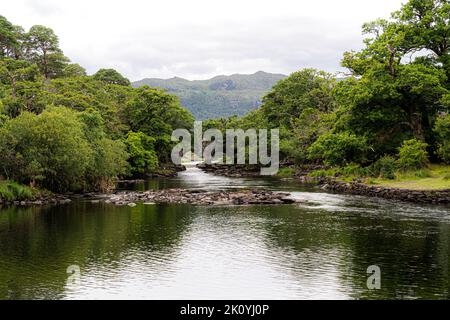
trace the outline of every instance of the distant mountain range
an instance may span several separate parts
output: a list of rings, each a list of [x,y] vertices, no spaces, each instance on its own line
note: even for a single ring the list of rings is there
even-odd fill
[[[135,88],[144,85],[163,88],[176,95],[181,99],[182,104],[192,112],[196,119],[201,120],[213,118],[226,117],[234,115],[241,116],[260,106],[262,97],[271,89],[273,85],[287,76],[280,74],[274,74],[260,71],[250,75],[236,74],[228,76],[221,75],[208,80],[194,80],[192,81],[177,77],[169,79],[164,79],[148,78],[132,83]]]

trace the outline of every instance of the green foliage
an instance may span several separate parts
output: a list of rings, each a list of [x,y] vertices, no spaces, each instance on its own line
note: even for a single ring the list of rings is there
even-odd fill
[[[86,76],[86,71],[83,67],[78,64],[74,63],[69,64],[65,65],[62,71],[62,76],[65,77],[77,77]]]
[[[108,190],[114,185],[116,178],[129,173],[141,174],[158,169],[158,164],[170,158],[171,144],[170,138],[173,128],[191,128],[193,119],[190,113],[182,107],[176,97],[159,90],[147,88],[133,89],[129,81],[113,69],[101,69],[93,76],[87,76],[84,68],[77,64],[71,64],[59,47],[58,38],[50,28],[36,25],[26,32],[0,16],[0,177],[57,191]],[[129,163],[127,149],[131,151]]]
[[[450,114],[439,116],[436,122],[434,129],[438,142],[438,154],[445,163],[450,164]]]
[[[116,177],[125,173],[128,169],[126,146],[121,141],[109,139],[105,133],[104,128],[104,123],[103,119],[98,111],[90,109],[77,115],[83,124],[84,135],[88,142],[92,151],[92,159],[87,169],[86,178],[87,184],[92,188],[96,190],[107,190],[113,187]]]
[[[312,69],[305,69],[294,73],[289,76],[289,77],[278,82],[264,98],[263,103],[262,110],[269,122],[276,127],[281,126],[291,127],[291,119],[299,117],[302,112],[307,109],[312,109],[324,112],[330,111],[335,108],[333,97],[331,95],[331,91],[334,79],[330,74]]]
[[[191,128],[193,124],[193,120],[192,116],[186,109],[182,108],[180,103],[177,97],[157,89],[144,86],[135,90],[136,94],[133,99],[128,102],[125,112],[131,130],[135,132],[141,132],[155,139],[154,144],[155,150],[159,156],[159,160],[162,162],[170,161],[169,157],[172,145],[171,138],[172,130],[180,128]]]
[[[59,191],[81,189],[87,165],[91,160],[92,154],[88,144],[84,137],[82,126],[74,112],[63,108],[45,110],[41,115],[37,116],[27,112],[23,113],[16,118],[9,121],[2,127],[0,135],[0,161],[2,170],[10,178],[23,183],[33,183],[38,182],[42,186],[49,189]]]
[[[125,86],[129,86],[130,82],[127,78],[123,77],[120,73],[113,69],[100,69],[92,77],[96,80],[103,81],[110,84],[120,85]]]
[[[370,166],[369,169],[371,176],[379,178],[388,179],[394,179],[395,177],[395,173],[397,169],[397,162],[395,158],[391,156],[383,156]]]
[[[79,115],[74,111],[64,108],[47,108],[41,115],[36,115],[26,112],[11,120],[7,121],[0,130],[0,166],[1,172],[5,172],[6,176],[22,183],[37,184],[42,187],[55,191],[72,191],[96,188],[88,182],[94,183],[103,179],[113,178],[124,171],[126,155],[122,146],[100,135],[91,134],[91,128],[81,121]]]
[[[69,59],[63,55],[62,51],[59,47],[59,41],[53,30],[47,27],[39,25],[36,25],[31,27],[29,31],[26,35],[25,52],[26,57],[31,61],[37,64],[45,78],[54,78],[63,75],[63,71],[66,65],[69,61]]]
[[[34,193],[31,188],[17,183],[13,181],[8,180],[6,181],[0,181],[0,200],[9,201],[15,201],[30,200],[34,197]]]
[[[124,142],[127,148],[129,155],[129,160],[131,167],[131,174],[136,175],[141,175],[150,172],[158,167],[158,158],[156,153],[154,149],[155,139],[146,135],[141,132],[129,132]]]
[[[399,149],[399,157],[397,161],[398,168],[402,170],[416,170],[424,168],[428,163],[428,154],[426,150],[427,144],[421,141],[414,139],[404,141],[403,145]]]
[[[362,163],[365,161],[368,150],[367,144],[364,137],[359,137],[350,133],[345,132],[343,133],[328,133],[323,135],[315,142],[311,146],[308,150],[308,158],[311,160],[320,160],[329,165],[335,165],[339,166],[346,165],[350,163]]]
[[[277,174],[278,176],[283,177],[290,177],[294,175],[296,171],[294,168],[286,167],[282,168],[280,168]]]

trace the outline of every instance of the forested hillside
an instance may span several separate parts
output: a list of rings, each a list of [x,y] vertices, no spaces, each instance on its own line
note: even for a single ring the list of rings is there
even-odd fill
[[[177,77],[169,79],[144,79],[133,83],[134,88],[143,85],[147,85],[166,89],[171,93],[175,94],[181,99],[182,105],[189,109],[196,118],[200,120],[221,117],[227,117],[235,115],[242,116],[252,110],[256,109],[260,106],[262,98],[272,87],[275,83],[286,77],[280,74],[273,74],[260,71],[250,75],[245,75],[237,74],[229,76],[217,76],[208,80],[197,80],[191,81]]]
[[[21,27],[13,24],[0,15],[0,198],[13,199],[29,195],[29,189],[20,189],[14,181],[36,188],[45,188],[55,192],[73,191],[106,190],[113,186],[117,177],[144,176],[160,169],[161,165],[169,161],[172,143],[170,139],[173,128],[191,127],[193,119],[190,113],[182,107],[177,97],[157,89],[148,87],[132,88],[129,81],[113,69],[102,69],[90,77],[81,66],[70,62],[59,47],[58,38],[50,28],[37,25],[26,31]]]

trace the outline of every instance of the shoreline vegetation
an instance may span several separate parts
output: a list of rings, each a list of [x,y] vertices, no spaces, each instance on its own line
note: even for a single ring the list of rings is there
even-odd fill
[[[373,189],[389,195],[401,190],[424,199],[428,193],[445,193],[448,187],[450,158],[450,4],[441,0],[408,1],[388,18],[365,23],[362,28],[365,38],[362,50],[345,52],[341,64],[348,72],[343,76],[313,69],[300,70],[277,82],[263,99],[261,106],[245,115],[203,121],[203,130],[214,129],[224,132],[228,129],[279,129],[280,162],[295,164],[289,168],[283,167],[279,176],[296,175],[305,182],[332,181],[334,191],[356,192],[367,187],[366,193],[372,194]],[[170,139],[175,129],[193,130],[194,116],[181,105],[179,97],[164,90],[147,86],[133,88],[129,80],[114,69],[101,69],[89,76],[83,67],[70,61],[60,49],[58,36],[48,27],[36,25],[27,30],[0,16],[0,197],[9,202],[44,201],[67,201],[47,196],[45,190],[54,195],[111,192],[118,180],[139,179],[155,176],[171,176],[178,170],[164,165],[170,162],[172,149],[176,143]],[[296,173],[303,165],[315,168],[306,173]],[[245,174],[237,168],[225,173],[238,176]],[[228,86],[214,88],[224,91]]]

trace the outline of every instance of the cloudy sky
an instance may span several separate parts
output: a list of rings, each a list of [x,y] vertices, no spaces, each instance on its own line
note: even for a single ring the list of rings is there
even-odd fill
[[[72,61],[79,63],[92,73],[102,67],[112,67],[133,80],[149,77],[168,78],[178,76],[190,79],[204,79],[220,74],[253,73],[259,70],[288,74],[301,68],[312,67],[333,72],[339,70],[339,62],[344,51],[361,47],[361,23],[381,17],[386,17],[406,0],[229,0],[225,1],[205,0],[129,0],[125,1],[105,0],[13,0],[0,3],[0,13],[15,24],[21,25],[27,29],[34,24],[41,24],[52,28],[59,35],[61,48]]]

